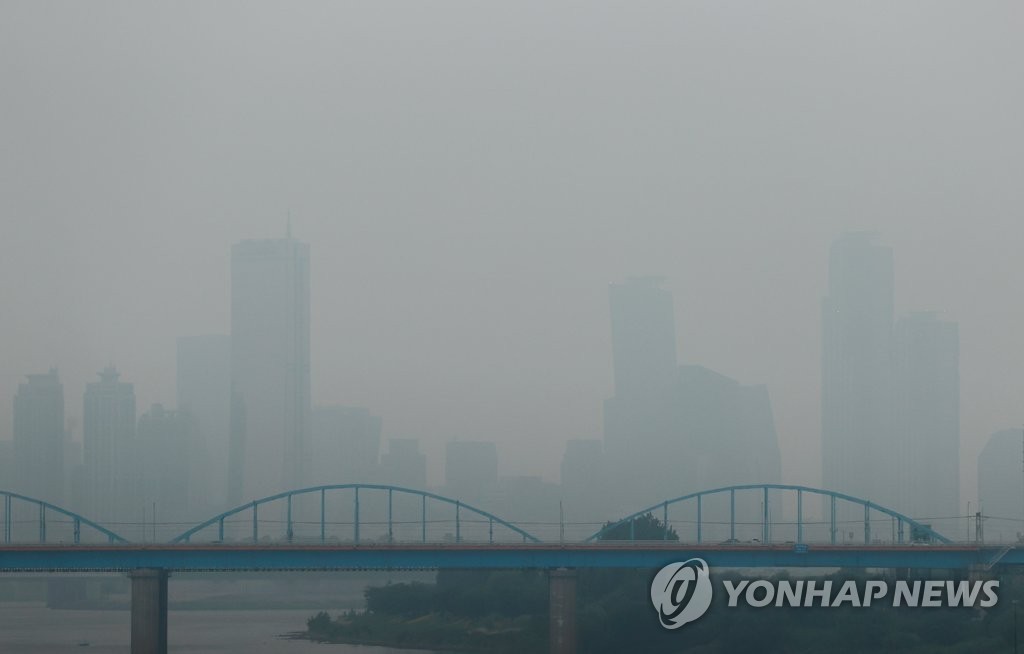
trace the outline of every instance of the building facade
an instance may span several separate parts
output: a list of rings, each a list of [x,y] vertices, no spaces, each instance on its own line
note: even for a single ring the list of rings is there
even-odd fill
[[[962,522],[958,517],[966,510],[960,506],[960,393],[958,324],[940,319],[935,312],[922,312],[899,318],[894,329],[895,442],[900,493],[894,506],[903,512],[927,523],[942,534],[958,534],[962,529]]]
[[[232,428],[234,465],[241,478],[231,502],[240,502],[305,485],[310,476],[311,452],[309,246],[289,237],[282,239],[243,241],[233,246],[232,253],[231,351],[231,377],[235,421],[244,420],[244,430]]]
[[[158,403],[140,417],[137,428],[135,469],[139,478],[137,500],[149,509],[149,520],[156,524],[197,522],[209,516],[204,503],[202,479],[193,478],[193,464],[205,456],[198,437],[198,423],[187,411],[168,410]],[[154,537],[168,539],[184,530],[171,525],[170,529],[157,531],[143,530],[144,541]]]
[[[625,283],[609,285],[609,293],[614,389],[616,394],[604,402],[604,443],[609,461],[622,476],[651,480],[664,479],[665,449],[677,439],[673,422],[673,392],[677,376],[676,341],[673,299],[671,294],[661,287],[662,279],[654,277],[628,278]],[[640,487],[622,497],[622,508],[655,497],[659,490]]]
[[[202,508],[210,515],[228,508],[229,452],[231,432],[231,340],[229,335],[206,335],[179,338],[177,342],[177,407],[194,418],[196,433],[196,447],[201,449],[201,457],[189,462],[189,480],[198,499],[197,509]]]
[[[65,428],[63,387],[54,368],[47,373],[28,375],[28,381],[19,385],[13,408],[14,474],[15,478],[11,490],[59,505],[63,504],[65,496],[65,451],[67,440]]]
[[[829,262],[828,293],[822,304],[821,409],[822,431],[822,478],[824,488],[849,494],[889,506],[895,506],[899,496],[892,422],[892,379],[894,286],[892,249],[877,244],[874,234],[855,233],[843,236],[832,245]]]
[[[998,431],[992,434],[978,457],[978,495],[980,506],[972,507],[972,512],[980,512],[986,517],[982,524],[982,537],[989,542],[1018,542],[1024,535],[1024,430],[1017,428]],[[972,520],[970,536],[971,541],[977,537],[977,523]]]
[[[84,396],[83,430],[84,470],[87,510],[89,517],[99,522],[132,522],[144,509],[142,504],[135,501],[137,477],[132,466],[135,454],[136,405],[133,385],[120,381],[120,375],[114,367],[107,367],[99,374],[100,381],[88,383]]]

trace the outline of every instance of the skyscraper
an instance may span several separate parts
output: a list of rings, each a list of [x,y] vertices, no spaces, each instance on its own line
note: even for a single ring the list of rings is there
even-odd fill
[[[309,477],[311,460],[310,441],[310,358],[309,247],[288,236],[282,239],[247,240],[234,245],[232,250],[231,371],[232,388],[236,407],[244,407],[244,442],[232,443],[242,476],[241,497],[231,498],[235,502],[303,486]],[[242,418],[236,410],[235,421]]]
[[[15,479],[11,490],[56,504],[63,503],[65,481],[64,454],[66,438],[64,420],[64,400],[63,389],[55,369],[51,369],[48,373],[28,375],[28,382],[20,384],[18,392],[14,400],[14,434]]]
[[[615,392],[616,397],[625,398],[644,397],[659,393],[674,381],[676,365],[676,339],[673,302],[671,294],[660,287],[662,279],[657,277],[628,278],[624,284],[610,284],[609,291]]]
[[[115,368],[107,367],[99,374],[100,381],[87,384],[84,399],[84,430],[83,434],[86,495],[90,519],[113,522],[133,520],[137,509],[134,494],[137,478],[131,466],[134,458],[136,415],[135,395],[132,384],[119,381],[119,374]]]
[[[978,485],[980,508],[972,506],[972,511],[982,511],[987,518],[984,522],[984,536],[988,541],[1016,542],[1024,533],[1024,436],[1024,431],[1019,428],[1002,430],[992,434],[978,458]],[[972,526],[971,539],[975,535]]]
[[[897,475],[900,483],[896,507],[911,516],[929,522],[941,533],[957,533],[962,523],[954,517],[961,514],[959,491],[960,432],[959,343],[957,323],[940,320],[935,312],[919,312],[896,321],[894,336],[894,396],[896,403],[894,413]]]
[[[639,475],[642,469],[658,462],[658,451],[673,439],[672,412],[672,393],[676,379],[676,341],[673,303],[671,294],[660,287],[660,277],[629,278],[625,284],[610,284],[609,291],[615,396],[605,401],[604,409],[605,446],[609,459],[614,465]]]
[[[201,500],[197,509],[204,505],[210,511],[227,509],[229,468],[229,447],[231,431],[231,340],[229,335],[209,335],[178,338],[177,345],[177,407],[187,412],[196,420],[197,442],[202,448],[202,457],[191,461],[189,467],[190,484]]]
[[[898,496],[892,437],[891,375],[894,287],[892,249],[877,244],[874,234],[853,232],[842,237],[832,244],[829,265],[828,294],[822,302],[822,374],[821,383],[823,484],[826,489],[847,493],[890,506],[895,505]]]
[[[610,288],[610,300],[615,386],[615,396],[604,403],[606,471],[621,478],[642,480],[608,500],[619,503],[604,510],[620,511],[687,493],[730,484],[779,482],[781,463],[770,400],[765,386],[742,386],[736,381],[702,366],[677,364],[673,300],[657,278],[635,278]]]
[[[668,453],[676,460],[682,479],[676,492],[691,492],[736,484],[759,483],[778,483],[781,479],[781,457],[774,425],[773,411],[767,389],[764,385],[747,386],[704,366],[684,365],[680,367],[676,404],[680,425],[680,436],[677,447]]]
[[[197,432],[197,421],[186,411],[167,411],[161,404],[156,404],[140,417],[137,430],[137,441],[135,466],[140,478],[137,501],[146,507],[156,507],[158,515],[149,518],[161,522],[181,523],[206,518],[208,513],[196,506],[202,498],[202,489],[192,477],[191,463],[204,456],[198,445]],[[161,534],[167,538],[175,534]]]

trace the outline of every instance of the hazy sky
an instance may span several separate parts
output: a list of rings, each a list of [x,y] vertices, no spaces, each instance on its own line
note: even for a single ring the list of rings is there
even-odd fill
[[[963,500],[974,500],[976,455],[990,431],[1024,423],[1024,251],[1024,161],[1024,4],[1017,2],[453,2],[195,3],[2,2],[0,19],[0,438],[11,438],[11,400],[24,374],[59,366],[69,414],[80,419],[83,385],[111,361],[135,384],[141,413],[152,402],[174,403],[176,336],[229,331],[229,250],[235,240],[283,235],[289,210],[297,237],[312,244],[313,400],[365,405],[384,417],[385,437],[421,437],[438,483],[443,443],[451,438],[498,440],[502,474],[541,474],[555,480],[566,438],[601,437],[601,403],[612,391],[607,284],[635,274],[664,274],[675,297],[681,358],[770,388],[788,481],[820,484],[820,310],[830,241],[847,229],[877,229],[896,252],[897,311],[940,308],[961,325]]]

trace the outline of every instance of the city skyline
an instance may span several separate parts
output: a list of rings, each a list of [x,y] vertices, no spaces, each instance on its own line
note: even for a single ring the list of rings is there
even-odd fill
[[[231,392],[234,409],[231,414],[231,434],[239,436],[229,444],[229,464],[238,470],[242,480],[229,484],[228,504],[236,504],[248,498],[306,485],[312,474],[312,442],[310,374],[310,262],[309,245],[292,238],[290,224],[285,239],[243,240],[233,245],[231,252]]]
[[[163,654],[170,647],[274,651],[282,634],[295,649],[374,642],[374,647],[575,652],[799,650],[1016,650],[1024,564],[1024,220],[1024,38],[1024,1],[857,3],[808,1],[509,2],[332,0],[164,3],[0,1],[0,510],[8,583],[0,584],[0,649],[72,647]],[[749,610],[719,612],[739,594],[752,607],[833,584],[828,621],[813,612],[764,628]],[[874,583],[898,587],[893,612],[871,598]],[[903,615],[903,604],[933,605],[933,589],[950,609]],[[698,594],[673,592],[696,579]]]
[[[60,366],[67,397],[77,396],[97,369],[113,361],[139,385],[139,407],[174,401],[174,341],[179,335],[229,333],[227,248],[238,239],[281,237],[290,211],[296,236],[312,245],[313,403],[370,406],[397,436],[420,435],[436,462],[448,437],[472,439],[497,422],[510,470],[557,476],[561,441],[598,436],[602,421],[593,399],[612,395],[605,284],[634,275],[662,275],[676,298],[679,347],[695,363],[770,389],[788,477],[818,484],[820,300],[824,294],[828,243],[845,231],[878,230],[898,254],[896,314],[942,306],[961,325],[964,487],[976,485],[974,460],[989,433],[1024,422],[1024,354],[1019,334],[1024,308],[1014,300],[1024,281],[1018,255],[1023,96],[1012,61],[1018,61],[1020,6],[999,2],[983,11],[953,3],[920,3],[876,15],[851,5],[792,5],[750,14],[725,3],[699,8],[669,4],[647,11],[606,4],[592,11],[526,4],[499,11],[460,8],[458,22],[424,6],[396,13],[378,4],[308,10],[260,4],[243,30],[228,7],[206,8],[201,21],[188,12],[72,6],[55,15],[32,3],[14,4],[0,25],[5,105],[0,277],[16,281],[0,289],[0,339],[13,345],[0,360],[0,397],[11,397],[25,374]],[[11,439],[11,403],[0,403],[0,438]],[[567,24],[579,38],[562,39]]]
[[[884,382],[872,379],[870,373],[861,386],[874,388],[873,392],[884,391],[886,412],[891,412],[891,416],[880,422],[883,440],[874,451],[862,441],[857,445],[867,453],[867,458],[858,463],[847,453],[841,459],[856,464],[847,466],[851,470],[870,465],[879,455],[871,452],[892,452],[894,456],[891,464],[909,470],[902,483],[884,481],[888,475],[883,466],[875,466],[882,476],[874,480],[864,477],[864,488],[854,488],[839,481],[833,482],[833,489],[872,497],[881,503],[901,507],[916,515],[935,517],[960,514],[957,500],[937,500],[945,491],[937,488],[938,495],[932,492],[915,494],[914,488],[928,478],[928,471],[937,465],[941,468],[950,457],[942,453],[931,454],[930,438],[943,438],[941,430],[945,418],[937,414],[933,417],[930,407],[947,405],[955,399],[959,401],[959,361],[957,323],[942,322],[937,311],[911,313],[897,317],[891,306],[894,290],[892,273],[893,253],[891,249],[877,246],[878,234],[848,233],[834,240],[832,251],[832,269],[829,285],[834,294],[824,299],[821,327],[825,334],[836,333],[837,328],[831,325],[832,315],[854,315],[854,326],[861,325],[865,319],[856,317],[856,306],[873,307],[880,312],[876,332],[885,336],[879,343],[882,364],[873,374],[884,378]],[[684,363],[676,371],[677,359],[672,295],[661,289],[665,279],[647,277],[643,278],[628,278],[622,285],[614,284],[610,286],[609,303],[611,318],[612,347],[610,352],[613,368],[622,379],[615,386],[624,389],[627,397],[641,398],[652,393],[657,396],[663,386],[676,384],[675,377],[681,375],[680,379],[707,380],[719,377],[729,384],[737,383],[710,370]],[[227,336],[179,337],[177,379],[179,402],[185,407],[201,398],[214,405],[212,411],[230,414],[233,409],[231,393],[219,390],[211,396],[211,388],[228,381],[229,371],[219,369],[230,363],[231,354],[227,351],[233,339]],[[299,276],[291,281],[282,278],[285,288],[293,287],[308,275],[309,265],[308,251],[305,246],[291,238],[290,233],[283,239],[255,241],[243,239],[231,249],[237,264],[239,248],[252,250],[257,256],[253,259],[256,264],[264,260],[277,260],[276,255],[267,258],[268,253],[272,254],[284,246],[302,249],[302,261],[288,263],[290,256],[283,259],[287,270],[301,270]],[[207,485],[231,484],[230,479],[217,479],[217,470],[224,477],[230,477],[231,463],[223,471],[223,457],[232,458],[228,452],[220,456],[204,457],[204,465],[190,467],[190,477]],[[732,468],[735,472],[723,475],[720,464],[708,473],[701,470],[698,476],[702,479],[706,474],[733,482],[771,482],[780,480],[776,472],[765,477],[762,473],[735,473],[746,465],[737,461]],[[236,286],[240,287],[242,296],[249,295],[247,301],[251,304],[256,297],[272,297],[275,286],[271,284],[269,294],[263,283],[250,273],[244,273],[240,281],[236,278]],[[209,446],[213,452],[230,445],[235,429],[229,416],[226,425],[222,421],[223,417],[215,416],[215,422],[222,422],[214,430],[222,433],[212,439],[209,435],[201,436],[200,443],[209,438]],[[690,401],[686,396],[674,397],[664,396],[668,406],[677,405],[676,411],[696,416],[708,406],[710,396],[704,397],[698,404],[685,408]],[[694,446],[693,438],[709,438],[712,431],[703,436],[692,427],[683,427],[683,431],[670,436],[668,432],[658,435],[656,430],[649,436],[658,439],[683,439],[680,444],[689,443],[686,447]],[[248,488],[263,487],[265,491],[248,493],[246,497],[269,493],[279,489],[304,485],[304,481],[274,485],[267,477],[260,477],[261,481],[254,486],[251,481]],[[347,412],[356,411],[352,416],[370,416],[365,408],[347,409],[340,405],[333,408],[328,405],[315,408],[310,405],[309,410],[322,412],[332,410],[337,417],[331,419],[336,424]],[[688,393],[697,393],[696,398],[720,387],[722,382],[690,382]],[[604,447],[612,461],[622,457],[622,448],[616,444],[614,432],[611,447],[608,443],[607,426],[603,435]],[[951,465],[958,466],[959,425],[958,410],[952,415],[955,426],[951,435],[955,443]],[[282,295],[283,306],[306,307],[300,310],[308,312],[308,290],[303,291],[300,286],[298,306]],[[763,399],[772,440],[776,433],[771,402],[766,392]],[[662,352],[661,358],[666,360],[660,363],[657,356],[651,357],[652,350],[638,347],[652,336],[662,344],[652,352]],[[900,404],[908,402],[917,409],[912,413],[918,418],[909,423],[901,417]],[[695,418],[704,430],[721,428],[712,413],[702,418]],[[240,501],[225,495],[218,501],[215,493],[206,504],[210,506],[225,506]],[[883,262],[876,275],[865,275],[863,267],[870,259]],[[100,374],[106,383],[116,383],[119,372],[109,367]],[[473,442],[453,437],[444,442],[450,464],[452,444],[462,442],[469,444]],[[910,450],[901,450],[928,447],[930,459],[917,456]],[[30,382],[36,383],[43,378],[57,377],[54,369],[48,375],[28,375]],[[380,418],[375,418],[378,437],[373,451],[380,453]],[[311,457],[314,436],[311,423],[306,447]],[[872,300],[872,285],[880,285],[882,300]],[[432,475],[428,475],[428,484],[433,487],[444,486]],[[952,370],[951,381],[947,383],[942,376],[944,368]],[[517,477],[504,468],[500,473],[503,480]],[[962,497],[964,502],[969,501],[974,489],[966,488]],[[193,408],[192,411],[209,414],[211,410],[210,406]],[[282,461],[287,459],[287,445],[282,441],[279,445],[284,446]],[[360,417],[354,425],[365,425],[368,417]],[[846,279],[859,281],[845,290]],[[953,357],[948,364],[943,361],[947,350]],[[862,360],[873,360],[862,352],[855,358]],[[493,448],[496,443],[484,435],[487,445]],[[687,370],[704,370],[695,377]],[[164,411],[160,404],[154,404],[153,411]],[[309,344],[300,345],[299,351],[308,351]],[[195,493],[202,496],[210,492],[207,488]],[[665,441],[666,451],[674,449],[669,441]],[[232,304],[237,307],[239,301],[237,291]],[[913,389],[912,398],[908,400],[907,389]],[[822,431],[822,440],[828,439],[827,432]],[[394,436],[389,434],[388,442],[395,441]],[[313,474],[311,461],[309,470],[306,475]],[[791,482],[796,481],[783,477],[781,481]],[[322,472],[318,475],[326,480],[326,473]],[[670,422],[680,418],[665,417]],[[822,356],[823,366],[829,357]],[[356,427],[361,433],[366,426]],[[424,441],[417,436],[418,446]],[[300,318],[299,325],[309,318]],[[437,462],[431,461],[431,467],[437,466]],[[670,494],[674,489],[662,489]],[[948,394],[949,400],[944,399],[943,393]],[[830,487],[826,480],[822,487]],[[24,383],[19,395],[26,389]],[[961,497],[954,491],[952,497]],[[97,384],[90,384],[89,388],[97,387]],[[655,379],[652,386],[648,379]],[[564,466],[564,460],[560,460],[560,466]],[[686,490],[694,490],[684,484]],[[350,470],[361,470],[358,466]],[[342,431],[352,428],[341,427]],[[311,414],[306,421],[312,421]],[[920,463],[930,460],[934,463]],[[321,436],[321,446],[325,442]],[[365,478],[373,478],[374,473]],[[941,511],[934,507],[944,507]],[[251,278],[245,281],[246,274]],[[365,450],[366,445],[358,446]],[[891,446],[887,441],[893,439]],[[367,469],[363,466],[361,474]],[[953,345],[944,345],[948,341]],[[761,427],[752,427],[757,431]],[[367,452],[363,458],[371,455]]]

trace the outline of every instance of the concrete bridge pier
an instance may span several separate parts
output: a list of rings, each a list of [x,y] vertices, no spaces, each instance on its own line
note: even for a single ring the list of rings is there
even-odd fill
[[[128,574],[131,581],[131,654],[168,654],[168,571],[158,568],[135,569]]]
[[[983,564],[969,564],[967,574],[969,582],[982,582],[996,578],[991,566]]]
[[[550,654],[576,654],[576,591],[577,573],[575,569],[561,568],[549,570],[549,632]]]

